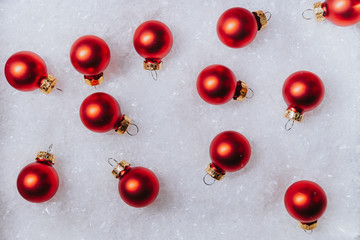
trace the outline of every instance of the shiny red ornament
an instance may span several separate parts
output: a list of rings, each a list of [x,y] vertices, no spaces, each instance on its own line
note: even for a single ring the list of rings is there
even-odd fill
[[[326,0],[324,3],[318,2],[314,4],[314,11],[317,21],[323,21],[326,19],[330,20],[333,23],[339,26],[350,26],[355,24],[360,21],[360,0]]]
[[[155,200],[158,194],[159,190],[159,182],[155,174],[150,170],[146,168],[142,167],[137,167],[131,168],[129,163],[124,160],[119,163],[115,160],[117,164],[112,172],[115,177],[119,178],[119,182],[118,187],[119,193],[124,202],[130,206],[139,208],[148,206]]]
[[[58,175],[56,171],[52,166],[55,161],[55,156],[47,152],[39,152],[36,158],[36,162],[29,164],[22,169],[18,176],[17,181],[17,188],[21,196],[28,201],[36,203],[39,203],[47,201],[53,197],[57,191],[59,184],[59,179]]]
[[[145,58],[144,65],[145,70],[161,70],[162,66],[162,60],[170,51],[172,47],[173,43],[173,37],[171,32],[169,28],[163,23],[159,21],[151,20],[152,21],[147,21],[141,24],[136,30],[133,37],[133,42],[135,49],[139,55]]]
[[[267,19],[265,15],[262,11],[251,12],[244,8],[236,7],[226,10],[220,17],[217,23],[217,34],[221,42],[227,46],[233,48],[240,48],[244,47],[248,45],[253,41],[256,36],[257,32],[261,30],[266,27],[267,23]]]
[[[32,91],[40,88],[41,91],[46,94],[49,94],[55,86],[56,80],[53,76],[47,73],[47,67],[43,59],[38,55],[32,52],[26,51],[22,51],[14,54],[7,60],[4,71],[7,80],[10,85],[16,89],[22,91]]]
[[[248,162],[250,158],[251,154],[251,147],[247,139],[241,134],[237,132],[233,131],[224,131],[219,134],[215,137],[211,143],[209,152],[212,163],[209,164],[206,169],[207,174],[216,180],[220,180],[224,177],[226,172],[232,172],[237,171],[243,168]],[[204,177],[204,181],[207,185],[207,183]]]
[[[104,40],[96,36],[90,35],[86,35],[76,40],[73,44],[70,51],[70,56],[71,62],[75,69],[79,72],[84,75],[85,82],[89,85],[94,86],[100,84],[103,80],[103,72],[107,67],[110,61],[110,50],[108,46]]]
[[[311,181],[303,180],[293,183],[287,190],[285,194],[284,201],[286,209],[291,216],[300,222],[300,226],[305,230],[310,230],[314,229],[317,225],[318,219],[322,216],[326,209],[327,203],[327,199],[326,195],[324,191],[319,185]]]
[[[285,117],[292,121],[296,121],[301,122],[303,118],[303,113],[314,109],[321,103],[325,93],[325,89],[323,84],[321,80],[318,76],[313,73],[306,71],[299,71],[292,74],[288,77],[284,83],[282,91],[284,99],[288,107],[285,113]]]
[[[232,99],[242,101],[246,97],[248,90],[247,84],[241,81],[237,81],[235,76],[233,72],[228,68],[222,65],[210,65],[201,71],[198,76],[196,85],[198,93],[201,98],[208,103],[216,105],[223,104],[231,100]]]
[[[120,107],[118,103],[115,98],[108,94],[101,92],[97,92],[87,97],[82,103],[80,107],[80,116],[81,120],[85,127],[92,131],[101,133],[103,132],[107,132],[114,129],[117,133],[124,134],[127,130],[128,126],[130,125],[131,119],[121,113]]]

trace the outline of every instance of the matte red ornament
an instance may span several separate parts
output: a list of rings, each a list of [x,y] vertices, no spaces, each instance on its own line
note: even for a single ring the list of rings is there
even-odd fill
[[[232,172],[237,171],[243,168],[248,162],[250,158],[251,154],[251,147],[247,139],[241,134],[237,132],[233,131],[224,131],[219,134],[215,137],[211,143],[209,152],[212,163],[209,164],[206,169],[207,174],[216,180],[220,180],[224,177],[226,172]],[[205,184],[211,185],[213,182],[209,184],[206,182],[205,177],[208,175],[205,175],[204,180]]]
[[[300,227],[306,230],[312,230],[316,228],[318,219],[322,216],[326,209],[327,203],[327,199],[326,195],[324,191],[319,185],[311,181],[303,180],[294,183],[288,188],[285,194],[284,201],[286,209],[290,215],[294,218],[299,221]]]
[[[91,86],[99,85],[103,80],[103,72],[107,67],[110,61],[110,50],[108,46],[104,40],[96,36],[90,35],[86,35],[76,40],[73,44],[70,51],[70,56],[71,62],[75,69],[79,72],[84,75],[85,82]]]
[[[121,113],[120,107],[118,103],[115,98],[108,94],[101,92],[97,92],[87,97],[82,103],[80,107],[80,116],[81,120],[85,127],[92,131],[101,133],[110,131],[114,129],[117,133],[123,134],[126,132],[131,135],[135,135],[126,131],[131,123],[131,119]],[[136,126],[137,132],[138,130],[137,125],[133,124],[132,125]]]
[[[285,117],[289,119],[289,121],[296,121],[301,122],[303,118],[303,113],[312,110],[318,106],[322,101],[325,93],[325,89],[323,84],[321,80],[318,76],[311,72],[305,71],[299,71],[292,74],[288,77],[284,83],[282,91],[284,99],[288,107],[285,113]]]
[[[16,89],[22,91],[32,91],[36,89],[40,89],[43,93],[48,94],[52,91],[56,83],[56,79],[51,75],[47,73],[47,67],[43,59],[38,55],[32,52],[26,51],[22,51],[14,54],[7,60],[4,71],[7,80],[10,85]]]
[[[39,203],[47,201],[53,197],[57,191],[59,184],[59,179],[58,175],[56,171],[52,166],[55,162],[55,156],[47,152],[40,151],[37,155],[35,163],[29,164],[22,169],[18,176],[17,181],[17,188],[21,196],[28,201],[36,203]]]
[[[237,7],[226,10],[220,17],[217,23],[217,33],[219,38],[222,43],[229,47],[234,48],[240,48],[244,47],[248,45],[253,41],[256,36],[257,32],[265,28],[267,24],[267,19],[264,12],[260,11],[255,12],[251,12],[244,8]]]
[[[151,20],[152,21],[147,21],[141,24],[136,30],[133,37],[133,42],[135,49],[139,55],[145,58],[144,65],[144,69],[149,70],[161,70],[162,66],[162,60],[170,51],[172,47],[173,43],[173,37],[171,32],[169,28],[163,23],[159,21]]]
[[[119,179],[119,183],[118,188],[120,196],[126,204],[130,206],[139,208],[148,206],[155,200],[158,194],[159,190],[159,182],[155,174],[150,170],[146,168],[142,167],[137,167],[131,168],[129,163],[124,160],[118,163],[115,159],[116,165],[112,172],[115,177]]]
[[[315,15],[317,21],[323,21],[327,19],[336,25],[341,26],[350,26],[355,24],[360,21],[360,0],[327,0],[323,3],[319,2],[315,3],[313,11]],[[311,19],[309,18],[303,17],[306,19]],[[304,16],[305,11],[302,15]]]
[[[205,102],[216,105],[223,104],[231,100],[232,99],[240,101],[244,100],[248,92],[248,88],[246,83],[241,81],[237,81],[235,76],[233,72],[228,68],[222,65],[210,65],[201,71],[197,79],[197,90],[199,95]]]

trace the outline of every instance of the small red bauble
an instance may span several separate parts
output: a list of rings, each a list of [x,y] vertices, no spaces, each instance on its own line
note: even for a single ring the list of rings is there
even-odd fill
[[[79,72],[84,75],[85,82],[90,86],[94,86],[100,84],[103,80],[103,72],[107,67],[110,61],[110,50],[108,46],[104,40],[96,36],[91,35],[87,35],[79,38],[73,44],[70,51],[70,56],[71,62],[75,69]]]
[[[85,127],[92,131],[101,133],[103,132],[107,132],[114,129],[117,133],[123,134],[127,131],[128,127],[131,123],[131,119],[121,113],[120,107],[118,103],[115,98],[108,94],[101,92],[97,92],[87,97],[82,103],[80,107],[80,116],[81,120]]]
[[[266,27],[267,23],[267,19],[265,15],[262,11],[251,12],[246,9],[237,7],[226,10],[220,17],[217,23],[217,32],[218,36],[222,43],[229,47],[234,48],[241,48],[246,46],[250,44],[256,36],[258,30],[259,31]]]
[[[7,80],[10,85],[16,89],[22,91],[32,91],[39,88],[43,93],[48,94],[52,91],[56,83],[56,79],[51,75],[47,73],[47,68],[45,63],[43,59],[38,55],[32,52],[26,51],[22,51],[14,54],[7,60],[4,71]]]
[[[112,172],[115,177],[119,179],[119,183],[118,187],[119,193],[124,202],[133,207],[145,207],[151,204],[156,198],[158,194],[159,190],[159,182],[155,174],[150,170],[146,168],[141,167],[137,167],[131,168],[129,163],[124,160],[119,163],[115,160],[116,164],[117,164]]]
[[[219,134],[215,137],[211,143],[209,152],[212,163],[209,164],[206,169],[207,174],[216,180],[221,180],[224,176],[226,172],[232,172],[237,171],[243,168],[248,162],[250,158],[251,154],[251,148],[249,143],[247,139],[241,134],[237,132],[233,131],[226,131]],[[207,183],[204,177],[204,181],[207,185]]]
[[[59,179],[58,175],[56,171],[52,166],[55,161],[55,156],[47,152],[42,151],[37,154],[35,163],[29,164],[22,169],[18,176],[17,181],[17,188],[21,196],[28,201],[36,203],[39,203],[47,201],[53,197],[57,191],[59,184]]]
[[[326,195],[324,191],[319,185],[311,181],[303,180],[293,183],[287,190],[285,194],[284,200],[286,209],[290,215],[294,218],[299,221],[300,226],[305,230],[311,230],[316,228],[318,219],[322,216],[326,209],[327,203],[327,199]]]
[[[144,65],[144,69],[149,70],[161,70],[162,66],[162,60],[170,51],[172,47],[173,43],[173,37],[171,32],[169,28],[163,23],[159,21],[151,20],[152,21],[147,21],[141,24],[136,30],[133,37],[133,42],[135,49],[139,55],[145,58]]]
[[[326,19],[330,20],[333,23],[339,26],[350,26],[355,24],[360,21],[360,0],[327,0],[323,3],[319,2],[315,3],[313,11],[314,11],[317,21],[323,21]]]
[[[321,103],[324,96],[325,90],[324,86],[321,80],[318,76],[313,73],[306,71],[298,71],[289,76],[284,83],[282,91],[284,100],[288,106],[288,108],[285,113],[285,117],[294,122],[295,121],[301,122],[303,118],[303,113],[314,109]]]

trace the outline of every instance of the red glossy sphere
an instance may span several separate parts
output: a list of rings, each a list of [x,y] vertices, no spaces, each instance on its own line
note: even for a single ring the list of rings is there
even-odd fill
[[[244,167],[248,162],[250,158],[251,154],[251,148],[249,143],[247,139],[241,134],[237,132],[233,131],[226,131],[219,134],[215,137],[211,143],[210,148],[210,155],[212,162],[216,167],[228,172],[238,171]]]
[[[353,25],[359,22],[360,20],[360,0],[326,0],[322,5],[322,7],[325,13],[324,14],[326,18],[335,24],[341,26],[348,26]]]
[[[118,103],[115,98],[108,94],[101,92],[96,93],[92,94],[85,99],[82,103],[80,107],[80,116],[81,120],[85,127],[86,127],[92,131],[97,132],[106,132],[111,130],[115,128],[118,123],[121,119],[121,112],[120,107]]]
[[[36,162],[26,165],[21,171],[18,176],[17,181],[17,187],[20,194],[23,198],[31,202],[38,203],[47,201],[53,197],[57,191],[59,184],[59,178],[55,169],[51,166],[44,163]]]
[[[25,51],[21,51],[14,54],[7,60],[4,71],[7,80],[12,87],[21,91],[32,91],[39,88],[41,84],[41,80],[47,76],[47,68],[45,63],[42,58],[38,55],[32,52]]]
[[[159,60],[166,56],[170,51],[172,47],[173,43],[173,38],[172,34],[170,30],[164,23],[157,21],[152,20],[142,23],[136,30],[133,38],[133,42],[135,49],[139,55],[146,59]]]
[[[235,76],[233,72],[228,68],[222,65],[211,65],[202,70],[197,79],[197,89],[198,93],[202,99],[208,103],[216,105],[223,104],[229,101],[234,97],[236,89],[237,81]]]
[[[70,55],[71,62],[75,69],[81,73],[85,75],[96,75],[102,73],[107,67],[110,61],[110,50],[108,46],[104,40],[96,36],[89,35],[78,38],[73,44],[71,48]]]
[[[310,223],[314,222],[320,218],[325,211],[327,204],[327,200],[326,195],[323,189],[317,184],[311,181],[303,180],[294,183],[286,191],[284,200],[286,209],[291,216],[299,221],[303,223]]]
[[[321,80],[318,76],[313,73],[305,71],[298,71],[289,76],[284,83],[282,91],[284,99],[288,106],[296,108],[298,111],[303,112],[309,111],[317,107],[321,103],[324,96],[325,90],[324,86]]]
[[[220,17],[217,23],[217,32],[218,36],[222,43],[229,47],[234,48],[241,48],[246,46],[250,44],[256,36],[258,29],[258,27],[256,19],[252,12],[251,12],[246,9],[237,7],[226,10]]]
[[[159,184],[158,180],[156,176],[153,172],[146,168],[140,167],[135,167],[129,169],[120,179],[118,187],[120,195],[124,202],[133,207],[143,207],[147,206],[153,202],[156,198],[158,194],[159,190]]]

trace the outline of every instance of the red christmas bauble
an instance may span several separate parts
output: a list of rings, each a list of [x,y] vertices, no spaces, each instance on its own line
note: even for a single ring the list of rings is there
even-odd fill
[[[133,42],[136,52],[141,56],[147,60],[154,61],[159,61],[167,55],[170,51],[172,47],[173,43],[173,37],[171,32],[169,28],[163,23],[159,21],[151,20],[152,21],[147,21],[141,24],[136,30],[133,38]]]
[[[312,223],[318,220],[326,210],[327,202],[326,195],[324,191],[319,185],[311,181],[304,180],[293,183],[286,191],[284,200],[286,209],[291,216],[302,223]]]
[[[79,38],[73,44],[71,48],[70,55],[71,62],[75,69],[82,74],[90,76],[101,74],[107,67],[110,61],[110,50],[108,46],[104,40],[96,36],[91,35],[87,35]]]
[[[335,24],[341,26],[348,26],[353,25],[359,22],[360,20],[360,0],[326,0],[326,1],[322,3],[322,9],[324,10],[324,14],[325,18],[326,18]]]
[[[127,172],[123,175],[120,178],[118,187],[120,195],[124,202],[133,207],[143,207],[147,206],[153,202],[156,198],[158,194],[159,190],[159,183],[157,178],[155,174],[150,170],[146,168],[140,167],[135,167],[127,170]]]
[[[23,91],[32,91],[39,88],[42,80],[48,76],[46,64],[40,56],[32,52],[25,51],[21,51],[14,54],[7,60],[4,71],[7,80],[11,86],[18,90]]]
[[[318,76],[313,73],[306,71],[298,71],[289,76],[284,83],[282,91],[284,99],[289,108],[293,108],[300,113],[309,111],[317,107],[321,102],[324,96],[325,90],[324,86],[321,80]]]
[[[215,168],[222,170],[226,172],[232,172],[237,171],[243,168],[248,162],[250,158],[251,154],[251,148],[249,143],[247,139],[241,134],[237,132],[233,131],[226,131],[219,134],[215,137],[211,143],[210,148],[210,155],[213,165],[215,165]]]
[[[101,92],[97,92],[87,97],[82,103],[80,107],[80,116],[81,120],[85,127],[92,131],[97,132],[106,132],[116,128],[121,121],[123,117],[121,113],[120,107],[118,103],[115,98],[108,94]]]
[[[220,17],[217,23],[217,32],[218,36],[222,43],[229,47],[234,48],[241,48],[246,46],[250,44],[256,36],[258,29],[257,21],[253,13],[244,8],[237,7],[226,10]]]
[[[202,99],[208,103],[217,105],[225,103],[233,99],[236,90],[237,82],[236,78],[233,72],[228,68],[222,65],[211,65],[202,70],[197,79],[197,89],[198,93]]]
[[[17,187],[20,194],[23,198],[31,202],[38,203],[47,201],[53,197],[57,191],[59,184],[59,178],[55,169],[51,165],[44,163],[39,162],[35,162],[27,165],[21,171],[18,176],[17,181]]]

